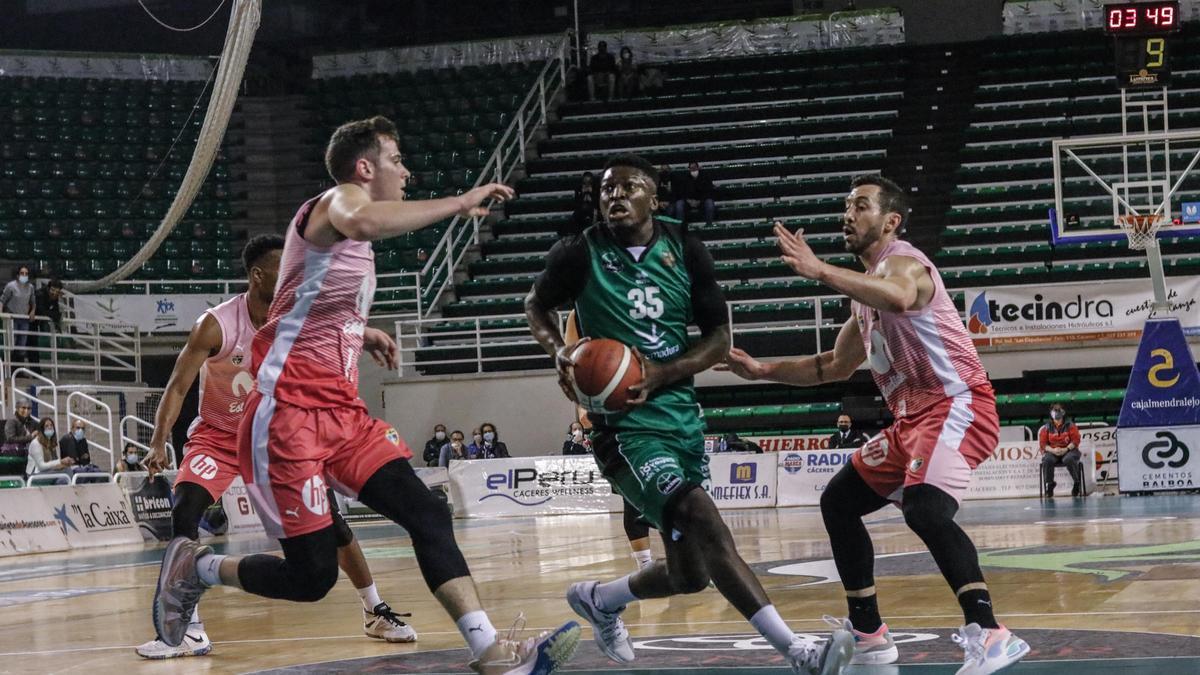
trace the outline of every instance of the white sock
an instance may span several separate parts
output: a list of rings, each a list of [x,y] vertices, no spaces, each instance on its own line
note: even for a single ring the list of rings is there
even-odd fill
[[[630,590],[630,579],[632,575],[627,575],[614,581],[598,584],[594,587],[593,598],[599,608],[608,611],[615,611],[638,599]]]
[[[636,562],[639,570],[649,566],[653,561],[653,557],[651,549],[644,549],[646,550],[634,551],[632,552],[632,556]]]
[[[228,556],[213,554],[207,554],[197,559],[196,564],[197,572],[200,579],[206,584],[210,586],[220,585],[222,582],[220,578],[219,571],[220,564]]]
[[[783,620],[773,605],[766,605],[755,613],[749,621],[759,633],[778,651],[786,657],[789,647],[796,636]]]
[[[194,625],[198,626],[203,627],[203,623],[199,616],[198,611],[198,604],[193,610],[190,622],[190,625]]]
[[[366,610],[370,611],[383,602],[378,593],[376,585],[373,583],[367,587],[356,589]]]
[[[474,658],[479,658],[487,648],[496,641],[497,633],[486,613],[481,610],[466,613],[456,621],[456,625],[466,641]]]

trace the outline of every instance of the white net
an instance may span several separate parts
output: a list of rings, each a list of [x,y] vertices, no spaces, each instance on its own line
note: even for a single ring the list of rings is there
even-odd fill
[[[1145,250],[1152,246],[1157,246],[1157,233],[1165,221],[1163,214],[1152,214],[1150,215],[1123,215],[1118,219],[1118,223],[1128,238],[1128,245],[1131,250]]]
[[[206,116],[190,164],[172,203],[158,228],[138,253],[111,273],[98,280],[71,283],[69,290],[76,293],[85,293],[100,290],[128,277],[156,252],[158,248],[187,212],[211,168],[227,127],[261,16],[261,0],[235,0]]]

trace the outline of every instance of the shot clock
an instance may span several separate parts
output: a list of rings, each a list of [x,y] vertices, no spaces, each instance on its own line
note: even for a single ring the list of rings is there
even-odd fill
[[[1178,30],[1181,23],[1180,3],[1176,1],[1129,4],[1109,4],[1104,7],[1106,32],[1114,37],[1118,86],[1127,89],[1159,88],[1168,85],[1170,80],[1169,47],[1170,34]]]

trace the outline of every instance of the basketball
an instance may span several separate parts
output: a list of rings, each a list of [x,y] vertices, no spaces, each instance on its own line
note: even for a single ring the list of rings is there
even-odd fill
[[[597,339],[582,343],[573,352],[574,365],[573,369],[575,394],[580,405],[591,413],[614,413],[623,411],[630,396],[628,387],[642,380],[641,365],[629,347],[613,339]]]

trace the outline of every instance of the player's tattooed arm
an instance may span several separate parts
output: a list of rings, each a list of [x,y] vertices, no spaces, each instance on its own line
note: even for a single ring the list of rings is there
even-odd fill
[[[165,447],[170,433],[179,415],[185,398],[205,361],[220,351],[222,344],[222,333],[218,322],[210,313],[204,313],[194,324],[184,348],[178,356],[161,400],[156,411],[154,430],[150,444],[151,449],[143,463],[152,473],[166,469],[169,463]]]
[[[852,317],[842,326],[833,349],[810,356],[766,363],[756,360],[746,352],[735,347],[731,349],[721,370],[727,370],[747,380],[764,380],[799,386],[811,386],[831,381],[842,381],[849,378],[866,357],[857,323]]]

